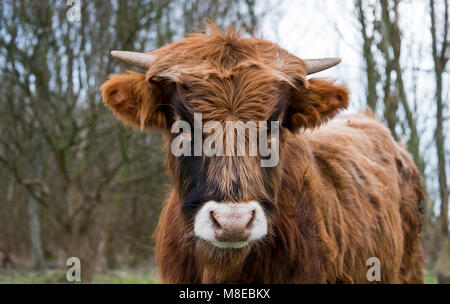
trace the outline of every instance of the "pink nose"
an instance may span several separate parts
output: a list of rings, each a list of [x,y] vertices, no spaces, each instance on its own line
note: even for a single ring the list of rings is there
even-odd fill
[[[210,214],[214,229],[214,233],[217,240],[223,242],[242,242],[247,240],[251,234],[251,231],[255,217],[255,210],[242,209],[240,210],[227,209],[223,210],[219,210],[211,211]]]

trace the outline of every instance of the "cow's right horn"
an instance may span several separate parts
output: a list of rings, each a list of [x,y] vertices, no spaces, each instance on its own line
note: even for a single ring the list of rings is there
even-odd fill
[[[306,68],[306,74],[308,75],[319,72],[334,66],[340,63],[342,59],[336,58],[323,58],[321,59],[308,59],[304,60],[306,63],[305,70]]]
[[[116,58],[144,69],[148,69],[149,68],[156,58],[156,56],[148,54],[135,52],[125,51],[111,51],[111,55]]]

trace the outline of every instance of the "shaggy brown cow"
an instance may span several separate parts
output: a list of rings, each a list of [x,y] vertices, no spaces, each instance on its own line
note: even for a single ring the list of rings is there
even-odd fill
[[[103,99],[119,119],[140,129],[157,128],[163,130],[169,144],[176,137],[169,131],[175,121],[184,120],[192,124],[194,112],[202,113],[204,121],[279,121],[280,162],[274,167],[261,167],[259,161],[263,156],[175,156],[169,152],[167,156],[169,171],[174,181],[174,188],[162,211],[156,235],[156,256],[162,281],[168,283],[202,283],[225,282],[250,283],[367,283],[368,259],[376,256],[381,262],[381,283],[423,283],[423,256],[420,240],[422,191],[417,169],[403,146],[394,141],[387,129],[370,113],[337,117],[328,123],[340,110],[348,106],[348,89],[327,80],[307,79],[306,75],[336,65],[334,60],[301,60],[275,44],[259,38],[245,38],[231,29],[222,33],[212,25],[209,35],[197,33],[147,54],[116,52],[114,56],[148,69],[145,75],[133,72],[113,76],[101,87]]]

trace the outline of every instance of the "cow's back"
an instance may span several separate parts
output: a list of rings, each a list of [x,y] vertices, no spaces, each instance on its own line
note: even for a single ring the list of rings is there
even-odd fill
[[[313,153],[324,188],[328,190],[327,216],[324,222],[327,228],[329,238],[336,250],[336,256],[330,267],[336,272],[336,282],[367,282],[367,260],[372,257],[377,257],[381,263],[382,283],[395,282],[423,282],[423,256],[420,241],[421,217],[421,202],[424,198],[417,169],[405,149],[392,138],[388,129],[370,113],[340,116],[326,125],[305,134]]]

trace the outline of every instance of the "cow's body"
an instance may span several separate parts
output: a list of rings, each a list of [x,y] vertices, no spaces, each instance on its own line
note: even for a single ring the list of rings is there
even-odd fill
[[[147,54],[119,52],[113,54],[148,70],[145,75],[131,72],[111,77],[102,87],[102,98],[120,120],[139,128],[157,128],[163,131],[169,143],[168,168],[174,182],[174,188],[162,211],[156,235],[156,256],[163,283],[178,283],[238,282],[247,283],[312,283],[369,282],[367,273],[374,257],[381,262],[381,283],[423,282],[423,258],[420,240],[420,204],[423,198],[418,172],[404,148],[393,140],[388,130],[370,113],[333,118],[337,112],[348,107],[349,95],[346,87],[327,80],[305,77],[310,74],[335,65],[338,61],[333,59],[304,61],[271,42],[256,38],[244,38],[232,30],[222,33],[213,27],[210,34],[195,34]],[[270,147],[280,145],[279,163],[269,168],[259,165],[266,155],[180,155],[169,152],[175,137],[170,127],[181,121],[192,127],[197,112],[206,121],[224,127],[230,122],[274,122],[280,125],[276,132],[259,137],[270,142]],[[184,138],[190,143],[195,136],[189,130]],[[209,140],[212,136],[207,131],[200,140]],[[227,147],[235,146],[234,140],[226,143]]]
[[[282,185],[277,201],[280,208],[279,220],[274,223],[275,236],[258,247],[253,247],[244,260],[240,260],[241,254],[230,251],[230,258],[209,264],[185,235],[187,228],[179,224],[184,222],[175,192],[164,205],[157,234],[157,257],[163,281],[173,283],[227,282],[278,283],[367,283],[368,259],[376,256],[381,262],[381,283],[423,283],[423,258],[420,240],[420,203],[423,198],[418,172],[404,148],[393,140],[388,130],[370,114],[340,116],[319,129],[285,137]]]

